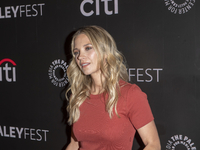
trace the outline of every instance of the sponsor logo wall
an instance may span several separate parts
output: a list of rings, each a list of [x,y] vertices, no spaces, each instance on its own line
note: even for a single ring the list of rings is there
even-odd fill
[[[0,141],[1,149],[39,150],[52,149],[64,150],[70,139],[70,126],[66,123],[67,118],[65,93],[68,83],[68,79],[66,73],[71,58],[70,45],[70,41],[73,31],[82,26],[95,24],[103,27],[113,36],[116,41],[118,48],[125,56],[127,63],[127,71],[129,75],[129,82],[138,84],[144,92],[147,93],[161,141],[162,150],[197,150],[200,146],[199,141],[200,129],[199,131],[200,122],[199,118],[200,112],[200,73],[197,54],[199,52],[200,30],[200,2],[193,0],[173,0],[151,1],[147,0],[143,1],[139,0],[130,1],[116,0],[94,0],[40,1],[31,0],[27,2],[10,0],[8,1],[0,2],[0,76]],[[137,136],[133,143],[133,150],[137,150],[142,147]]]

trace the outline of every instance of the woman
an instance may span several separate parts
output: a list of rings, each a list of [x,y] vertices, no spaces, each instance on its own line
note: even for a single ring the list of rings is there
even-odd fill
[[[69,123],[73,126],[72,129],[71,141],[66,150],[131,150],[133,140],[136,130],[137,130],[145,145],[145,150],[160,150],[160,142],[152,113],[147,100],[146,94],[142,92],[138,86],[134,84],[130,84],[126,82],[128,77],[126,67],[124,64],[122,54],[117,49],[115,42],[109,33],[100,27],[96,26],[88,26],[80,29],[74,34],[71,45],[73,58],[67,70],[67,75],[69,80],[70,86],[67,92],[71,91],[71,95],[69,101],[69,105],[67,109],[69,113]]]

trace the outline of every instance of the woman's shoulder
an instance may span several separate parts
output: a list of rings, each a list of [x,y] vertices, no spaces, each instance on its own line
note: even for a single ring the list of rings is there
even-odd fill
[[[121,80],[119,83],[120,87],[120,95],[124,97],[125,99],[129,99],[130,100],[142,98],[146,99],[147,97],[146,93],[143,92],[138,85],[129,83],[125,81]]]
[[[136,90],[137,92],[137,90],[141,91],[140,87],[138,85],[130,83],[126,81],[122,80],[119,81],[120,90],[124,90],[127,91],[132,90]]]

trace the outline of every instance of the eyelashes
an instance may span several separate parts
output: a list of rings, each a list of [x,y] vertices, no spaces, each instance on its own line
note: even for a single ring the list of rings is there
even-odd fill
[[[89,47],[89,46],[85,48],[86,51],[87,49],[87,51],[93,48],[91,47]]]
[[[76,56],[79,55],[80,51],[81,50],[74,50],[73,54]],[[85,51],[88,51],[92,49],[92,46],[87,46],[86,48],[85,46]]]
[[[72,53],[76,56],[78,53],[79,52],[76,52]]]

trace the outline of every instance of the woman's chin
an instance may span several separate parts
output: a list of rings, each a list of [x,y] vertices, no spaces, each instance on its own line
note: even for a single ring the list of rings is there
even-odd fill
[[[88,75],[90,75],[90,73],[82,71],[83,74],[87,76]]]

